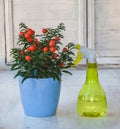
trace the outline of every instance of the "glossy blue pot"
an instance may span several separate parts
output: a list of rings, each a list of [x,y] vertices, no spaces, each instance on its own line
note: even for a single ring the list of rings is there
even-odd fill
[[[53,115],[56,113],[57,108],[59,100],[61,85],[61,84],[58,80],[54,80],[53,78],[38,79],[34,78],[30,78],[26,79],[22,84],[22,77],[19,77],[19,82],[21,98],[23,106],[24,112],[26,115],[36,117],[45,117]]]

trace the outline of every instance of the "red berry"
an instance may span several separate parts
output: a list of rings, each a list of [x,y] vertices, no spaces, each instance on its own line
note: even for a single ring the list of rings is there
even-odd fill
[[[20,54],[23,55],[25,54],[25,51],[23,50],[21,50]]]
[[[55,41],[53,40],[52,39],[49,43],[50,48],[51,47],[54,47],[55,45]]]
[[[54,39],[55,41],[59,41],[61,39],[59,37],[55,37]]]
[[[33,39],[30,37],[26,39],[28,43],[29,41],[29,43],[32,42]]]
[[[33,45],[32,45],[27,49],[31,51],[35,51],[36,47]]]
[[[57,51],[56,50],[56,48],[54,47],[50,47],[50,51],[53,52]]]
[[[43,50],[44,52],[48,52],[48,47],[44,47]]]
[[[65,65],[62,61],[61,66],[62,67],[66,66]]]
[[[30,51],[29,46],[26,50],[26,51]]]
[[[33,36],[35,33],[34,29],[32,32]]]
[[[30,34],[26,33],[25,36],[26,39],[30,38],[32,36]]]
[[[67,50],[67,48],[63,48],[63,52],[66,52]]]
[[[30,61],[31,60],[31,56],[28,55],[25,57],[26,61]]]
[[[38,42],[39,42],[37,38],[34,38],[34,42],[38,44]]]
[[[47,31],[46,27],[45,29],[44,27],[42,30],[42,33],[46,33]]]
[[[53,57],[55,60],[58,56],[58,54],[54,53],[53,56]]]
[[[22,36],[24,36],[24,32],[22,31],[20,31],[19,35]]]
[[[34,35],[35,33],[35,31],[30,28],[27,30],[27,33],[30,35]]]

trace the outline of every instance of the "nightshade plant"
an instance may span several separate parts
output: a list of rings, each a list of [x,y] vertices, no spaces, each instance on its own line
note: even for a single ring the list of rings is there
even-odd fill
[[[20,23],[19,26],[20,31],[17,44],[18,44],[18,47],[16,48],[11,49],[11,55],[13,59],[11,70],[17,70],[15,77],[20,76],[24,77],[23,78],[23,81],[28,78],[52,78],[60,80],[61,76],[61,75],[63,72],[71,74],[67,69],[71,67],[73,64],[73,58],[74,54],[73,50],[75,49],[75,44],[71,42],[64,46],[61,40],[61,39],[65,37],[62,35],[62,31],[65,31],[65,28],[64,23],[60,23],[56,28],[44,28],[41,30],[41,34],[36,34],[34,30],[23,23]]]

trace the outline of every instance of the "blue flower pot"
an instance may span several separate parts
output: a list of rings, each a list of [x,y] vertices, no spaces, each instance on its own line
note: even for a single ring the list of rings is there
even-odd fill
[[[36,117],[45,117],[53,115],[56,113],[57,108],[60,94],[61,84],[58,80],[54,80],[53,78],[48,78],[42,79],[30,78],[26,79],[22,84],[22,77],[19,77],[19,82],[21,98],[23,106],[24,112],[26,115]]]

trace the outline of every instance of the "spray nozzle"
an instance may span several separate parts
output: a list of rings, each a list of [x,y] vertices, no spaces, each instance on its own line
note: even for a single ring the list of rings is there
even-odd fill
[[[81,46],[79,45],[81,44],[76,44],[75,48],[78,50],[77,55],[77,56],[74,62],[74,66],[76,66],[82,59],[83,58],[89,59],[87,60],[91,63],[95,63],[96,61],[96,54],[94,50],[92,49]]]

